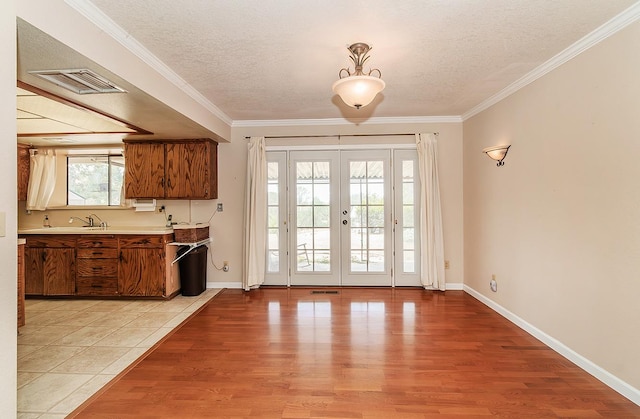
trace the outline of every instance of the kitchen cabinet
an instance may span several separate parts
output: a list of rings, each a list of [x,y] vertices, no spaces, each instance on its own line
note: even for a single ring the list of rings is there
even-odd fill
[[[29,146],[18,144],[17,155],[17,179],[18,201],[26,201],[27,199],[28,185],[30,173],[30,157]]]
[[[165,166],[165,145],[161,143],[131,143],[125,142],[125,196],[127,199],[138,198],[164,198]]]
[[[122,296],[171,296],[179,291],[179,282],[177,278],[177,270],[171,266],[170,262],[167,258],[167,244],[173,239],[173,235],[153,236],[130,236],[120,236],[119,243],[120,247],[119,254],[118,293]]]
[[[62,296],[75,294],[76,238],[73,236],[58,235],[43,237],[28,237],[26,241],[25,256],[25,295]]]
[[[27,234],[25,253],[25,286],[26,296],[47,296],[60,295],[84,297],[141,297],[170,298],[178,294],[180,287],[178,265],[171,263],[176,257],[176,247],[168,244],[173,241],[173,234],[85,234],[69,235],[47,234],[35,235]]]
[[[118,239],[113,235],[94,235],[80,237],[77,242],[77,264],[76,287],[76,295],[81,296],[114,296],[118,295]]]
[[[24,264],[25,244],[18,244],[17,265],[17,326],[20,327],[25,325],[25,277]]]
[[[128,235],[119,237],[119,247],[118,293],[123,296],[156,296],[169,297],[175,294],[180,288],[175,286],[167,287],[167,283],[176,283],[177,272],[171,269],[166,253],[167,245],[173,239],[173,235]]]
[[[137,140],[125,140],[125,192],[126,198],[190,199],[216,199],[218,194],[217,175],[217,143],[209,139],[199,139],[197,140],[179,140],[148,142]]]
[[[118,289],[119,294],[125,296],[141,296],[164,295],[163,279],[164,277],[164,262],[163,241],[162,237],[142,236],[132,236],[120,239],[120,255]]]

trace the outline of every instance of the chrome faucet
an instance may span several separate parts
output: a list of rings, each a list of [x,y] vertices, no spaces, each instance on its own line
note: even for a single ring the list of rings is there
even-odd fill
[[[107,223],[104,221],[97,215],[93,213],[91,215],[90,213],[88,219],[90,222],[92,227],[93,225],[94,227],[94,221],[93,217],[97,218],[99,221],[100,222],[99,227],[104,228],[106,228],[107,227]]]
[[[92,219],[91,216],[87,217],[86,220],[82,218],[74,216],[73,216],[69,218],[69,222],[70,224],[76,219],[84,223],[84,227],[93,227],[94,223],[93,217]]]

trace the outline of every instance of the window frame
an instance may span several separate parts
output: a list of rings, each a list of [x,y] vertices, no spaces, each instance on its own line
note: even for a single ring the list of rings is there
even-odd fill
[[[118,202],[116,205],[111,203],[113,198],[112,189],[113,176],[112,173],[113,164],[112,159],[117,158],[121,158],[123,171],[122,176],[122,181],[124,184],[125,170],[125,158],[124,153],[110,152],[104,153],[96,153],[68,154],[66,157],[66,180],[65,201],[66,207],[75,208],[121,208],[124,202]],[[69,160],[76,159],[96,158],[107,159],[107,197],[108,203],[107,205],[99,204],[89,204],[85,205],[79,204],[69,204],[70,182],[70,170],[71,164]]]

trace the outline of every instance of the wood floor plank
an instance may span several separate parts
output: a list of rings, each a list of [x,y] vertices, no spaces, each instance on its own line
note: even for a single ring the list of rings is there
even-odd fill
[[[370,418],[415,418],[530,417],[535,418],[576,417],[640,418],[640,408],[571,363],[525,332],[462,291],[431,292],[418,289],[340,288],[338,294],[312,294],[309,288],[270,288],[250,291],[225,290],[135,366],[69,416],[80,418],[199,418],[203,417]]]

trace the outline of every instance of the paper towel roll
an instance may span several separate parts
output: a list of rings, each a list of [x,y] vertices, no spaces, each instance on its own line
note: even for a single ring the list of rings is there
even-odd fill
[[[156,205],[156,200],[154,199],[134,199],[133,202],[133,208],[134,206],[136,212],[151,212],[155,211]]]

